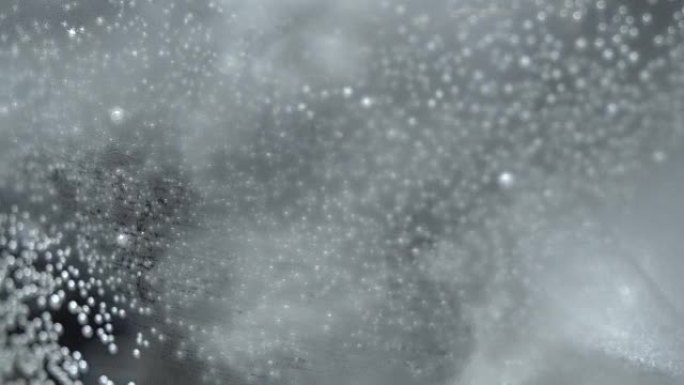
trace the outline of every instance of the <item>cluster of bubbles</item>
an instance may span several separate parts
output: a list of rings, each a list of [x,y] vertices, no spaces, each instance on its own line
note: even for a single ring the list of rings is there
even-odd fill
[[[2,342],[0,376],[4,384],[21,384],[30,383],[76,385],[83,384],[79,378],[89,370],[88,362],[80,351],[71,349],[63,344],[65,333],[71,333],[55,316],[65,307],[80,325],[83,338],[92,339],[95,333],[111,354],[118,353],[112,325],[115,318],[126,319],[127,302],[115,296],[114,305],[109,306],[103,299],[105,286],[102,281],[82,271],[73,260],[77,258],[72,247],[64,245],[66,235],[56,227],[48,225],[45,215],[35,220],[27,211],[20,212],[17,206],[13,206],[11,212],[0,214],[0,251],[2,255],[1,277],[2,281],[1,293],[3,300],[0,304],[2,318],[0,338]]]
[[[288,225],[307,235],[307,244],[325,243],[320,256],[307,258],[305,249],[291,257],[284,252],[267,252],[264,265],[276,272],[243,273],[265,285],[309,292],[332,301],[345,289],[370,304],[371,310],[334,312],[309,297],[299,300],[283,299],[280,290],[266,291],[260,305],[272,310],[272,324],[256,309],[235,317],[267,335],[242,348],[237,337],[219,348],[235,356],[249,356],[237,366],[257,366],[265,377],[297,383],[297,374],[284,380],[290,367],[326,368],[309,354],[307,342],[292,342],[287,332],[267,334],[287,323],[289,311],[276,311],[274,303],[304,312],[312,308],[320,312],[310,322],[330,327],[321,334],[331,337],[348,331],[345,342],[335,346],[347,357],[375,349],[401,372],[418,382],[438,383],[457,376],[477,338],[516,335],[532,311],[525,304],[530,279],[519,266],[529,263],[518,242],[541,232],[550,221],[591,215],[595,204],[623,202],[628,178],[667,159],[664,155],[681,144],[681,63],[684,11],[677,1],[655,1],[637,4],[606,1],[551,2],[547,1],[498,2],[463,13],[460,2],[414,2],[381,2],[372,7],[374,18],[358,20],[361,39],[333,17],[339,9],[320,16],[361,47],[363,67],[350,82],[330,84],[330,78],[298,73],[301,82],[289,89],[280,83],[292,68],[270,68],[250,84],[265,89],[243,113],[259,123],[242,136],[239,149],[231,144],[233,131],[199,144],[211,148],[203,177],[206,194],[234,220],[245,218],[269,229]],[[328,30],[313,22],[282,45],[306,48],[310,37]],[[238,278],[233,289],[235,307],[255,290]],[[278,251],[292,247],[289,240],[277,240]],[[641,359],[633,354],[625,358],[636,363],[651,353],[644,349]],[[288,263],[313,267],[309,275],[303,267],[287,269]],[[292,51],[283,48],[283,67]],[[284,349],[300,360],[281,357]],[[220,334],[206,340],[221,341]]]
[[[48,374],[62,383],[72,384],[79,374],[87,369],[87,364],[78,351],[72,352],[58,344],[58,340],[64,332],[63,325],[52,320],[51,311],[56,311],[61,307],[65,297],[64,284],[68,282],[75,284],[72,278],[78,278],[79,273],[78,269],[66,269],[65,262],[71,250],[59,248],[62,234],[47,234],[42,232],[32,224],[28,213],[20,213],[16,207],[11,212],[0,215],[2,265],[0,270],[2,279],[1,293],[3,300],[0,304],[2,320],[0,337],[2,341],[1,375],[3,383],[14,384],[24,383],[23,379],[48,382]]]
[[[173,366],[201,371],[188,382],[316,383],[345,365],[395,374],[397,383],[446,383],[458,379],[481,339],[515,335],[526,323],[528,276],[519,266],[528,263],[519,241],[536,235],[557,218],[591,213],[592,204],[622,197],[626,177],[666,161],[670,150],[681,144],[684,9],[679,1],[651,0],[638,3],[600,0],[555,1],[312,1],[165,0],[105,2],[99,9],[82,0],[62,4],[14,0],[0,7],[0,56],[8,62],[0,73],[13,95],[0,94],[0,124],[11,127],[0,145],[0,202],[19,205],[0,217],[1,242],[0,363],[2,383],[78,384],[85,375],[104,385],[114,384],[116,373],[102,373],[70,344],[81,339],[98,341],[114,362],[123,354],[138,361],[152,355],[155,342],[172,353]],[[135,338],[123,338],[116,330],[133,326]],[[341,372],[351,383],[371,380]]]
[[[19,157],[7,180],[15,183],[2,192],[3,204],[13,204],[11,213],[0,215],[2,264],[1,331],[2,337],[0,382],[10,384],[77,385],[94,381],[100,384],[135,384],[132,378],[140,377],[139,373],[107,373],[101,362],[94,364],[87,359],[88,354],[134,365],[149,349],[163,350],[167,341],[183,339],[173,318],[165,317],[165,298],[171,298],[175,292],[159,281],[155,269],[172,243],[191,227],[190,193],[179,175],[158,162],[148,164],[142,159],[153,156],[129,146],[125,151],[111,146],[94,151],[75,152],[55,159],[34,151]],[[119,107],[111,111],[111,124],[121,126],[125,115]],[[183,355],[193,354],[193,348],[180,345]],[[96,341],[103,347],[100,351],[92,346]],[[183,303],[179,298],[176,307]],[[135,339],[130,335],[135,329]]]

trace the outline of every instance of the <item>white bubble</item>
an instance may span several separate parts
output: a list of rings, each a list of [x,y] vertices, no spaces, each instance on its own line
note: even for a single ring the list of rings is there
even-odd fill
[[[117,106],[112,108],[109,113],[110,113],[110,119],[113,123],[118,124],[119,124],[123,121],[125,114],[124,110],[120,107]]]
[[[575,45],[578,50],[583,50],[587,48],[588,43],[586,39],[582,37],[580,37],[575,41]]]
[[[519,60],[519,63],[521,67],[526,68],[530,66],[531,64],[531,59],[530,57],[525,55],[526,56],[522,56]]]
[[[119,233],[116,239],[116,242],[118,246],[123,247],[127,246],[129,242],[129,236],[123,233]]]
[[[605,49],[602,54],[603,58],[607,61],[609,61],[613,59],[615,55],[614,51],[611,49]]]
[[[89,325],[84,325],[81,330],[82,334],[84,337],[89,339],[90,338],[93,336],[93,330],[91,326]]]
[[[635,51],[633,51],[629,53],[628,57],[630,62],[635,63],[639,61],[639,53]]]
[[[502,172],[498,177],[497,181],[499,185],[503,188],[508,188],[512,187],[515,182],[515,178],[513,174],[509,172]]]
[[[373,101],[372,98],[366,96],[361,99],[361,105],[365,108],[369,108],[373,105]]]
[[[647,25],[651,23],[653,19],[653,16],[649,13],[644,13],[642,16],[642,22]]]
[[[51,309],[56,310],[61,306],[61,298],[56,294],[52,294],[50,297],[49,302]]]
[[[71,300],[68,304],[68,309],[70,313],[75,314],[77,313],[78,309],[78,305],[75,301]]]

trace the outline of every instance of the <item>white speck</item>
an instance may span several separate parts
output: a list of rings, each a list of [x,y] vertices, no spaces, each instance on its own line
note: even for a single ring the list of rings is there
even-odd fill
[[[129,239],[127,235],[123,233],[122,233],[118,235],[116,240],[116,244],[121,247],[124,247],[128,245]]]
[[[531,64],[531,60],[529,56],[522,56],[519,61],[521,67],[526,68],[530,66]]]
[[[347,98],[351,97],[353,94],[353,89],[350,87],[344,87],[343,92],[343,96]]]
[[[512,187],[515,182],[515,179],[513,174],[509,172],[502,172],[504,173],[499,174],[497,181],[499,185],[503,188],[508,188]]]
[[[118,124],[119,124],[123,121],[125,113],[123,109],[120,107],[115,107],[110,110],[110,119],[113,123]]]
[[[132,353],[134,358],[140,358],[140,356],[141,354],[139,349],[135,348],[136,349],[133,349]]]
[[[373,104],[373,100],[369,97],[365,96],[367,97],[363,97],[361,101],[361,105],[365,108],[370,108]]]
[[[77,33],[76,29],[72,27],[67,30],[67,35],[68,33],[69,38],[75,38]]]

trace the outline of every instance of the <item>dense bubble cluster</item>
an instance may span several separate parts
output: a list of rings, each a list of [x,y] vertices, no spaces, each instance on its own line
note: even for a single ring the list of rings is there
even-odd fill
[[[116,354],[117,347],[112,324],[126,318],[127,308],[134,308],[135,303],[127,301],[125,297],[114,295],[113,305],[109,306],[105,300],[107,291],[116,289],[111,285],[107,286],[76,256],[77,252],[68,245],[68,229],[62,229],[48,222],[44,215],[35,221],[27,211],[20,212],[17,206],[13,206],[11,213],[0,215],[3,293],[2,374],[3,383],[22,384],[29,379],[32,383],[59,384],[82,384],[80,377],[89,370],[88,362],[82,353],[68,345],[75,345],[78,338],[72,333],[81,333],[83,338],[90,339],[95,335],[111,354]]]
[[[678,235],[641,247],[632,235],[616,234],[639,201],[639,186],[672,179],[684,148],[684,6],[680,0],[549,0],[147,0],[85,1],[4,0],[0,8],[0,110],[0,383],[13,385],[144,384],[492,384],[529,385],[551,383],[657,384],[681,383],[684,367],[679,293],[677,259],[661,250]]]

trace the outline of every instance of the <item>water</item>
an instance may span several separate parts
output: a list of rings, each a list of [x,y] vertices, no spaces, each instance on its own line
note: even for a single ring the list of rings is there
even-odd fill
[[[0,142],[0,384],[75,384],[407,384],[682,384],[684,359],[681,244],[682,84],[683,74],[682,3],[664,0],[633,3],[614,1],[407,1],[245,0],[54,4],[28,0],[9,0],[0,10]]]

